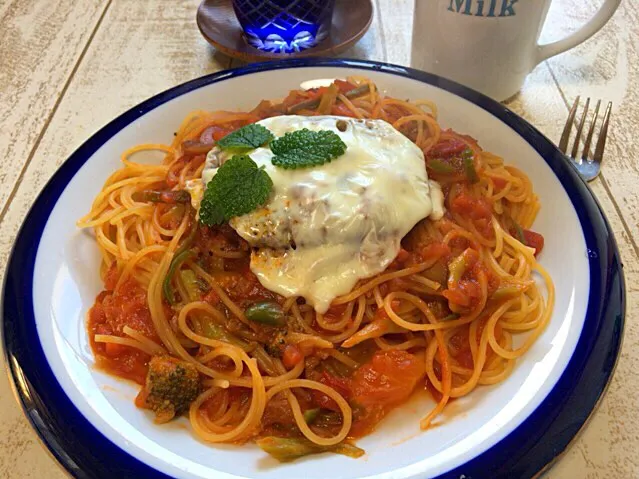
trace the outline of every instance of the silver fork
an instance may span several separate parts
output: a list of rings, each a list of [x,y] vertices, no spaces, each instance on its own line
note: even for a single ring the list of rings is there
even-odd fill
[[[599,175],[607,136],[609,123],[611,114],[612,102],[609,102],[604,113],[594,152],[590,157],[590,149],[592,142],[602,100],[598,100],[593,114],[590,126],[588,130],[581,156],[578,156],[581,138],[590,104],[590,98],[587,99],[580,119],[578,124],[576,133],[570,154],[568,152],[568,145],[570,138],[572,128],[580,101],[580,97],[578,95],[572,106],[561,137],[559,145],[559,149],[564,153],[585,181],[590,181],[594,179]]]

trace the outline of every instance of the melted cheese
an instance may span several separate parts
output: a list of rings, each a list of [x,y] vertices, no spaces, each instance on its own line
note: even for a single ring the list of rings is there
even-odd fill
[[[346,154],[320,167],[289,170],[276,167],[270,162],[273,154],[269,148],[259,148],[249,153],[252,159],[266,170],[275,185],[266,207],[230,220],[231,225],[254,249],[251,259],[251,269],[265,287],[285,297],[302,296],[319,312],[325,312],[336,297],[350,292],[358,280],[370,277],[385,270],[399,252],[401,240],[417,222],[426,217],[437,219],[443,215],[443,196],[438,184],[428,181],[422,150],[387,123],[380,120],[359,120],[330,116],[309,117],[295,116],[281,116],[259,121],[277,137],[304,128],[311,130],[329,130],[338,134],[347,146]],[[204,184],[208,183],[227,156],[215,148],[209,155],[203,177]],[[346,122],[346,131],[340,131],[336,124],[338,120]]]

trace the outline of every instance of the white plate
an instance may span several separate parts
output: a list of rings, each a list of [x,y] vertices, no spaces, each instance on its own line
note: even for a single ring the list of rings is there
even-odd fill
[[[620,289],[605,290],[602,277],[622,283],[614,239],[587,189],[542,135],[503,107],[471,91],[432,76],[398,67],[339,61],[306,61],[264,65],[205,77],[155,97],[117,119],[87,142],[61,169],[40,197],[24,226],[40,222],[40,227],[30,233],[32,249],[16,247],[9,269],[4,301],[5,335],[13,375],[28,413],[35,411],[54,419],[36,422],[36,428],[66,467],[99,476],[110,466],[91,458],[64,438],[60,427],[51,425],[68,399],[77,410],[69,411],[69,421],[96,445],[112,441],[120,469],[152,474],[152,469],[179,478],[235,477],[288,478],[388,478],[429,477],[475,471],[512,471],[524,461],[534,473],[565,447],[570,438],[527,433],[533,413],[540,415],[552,402],[552,393],[565,402],[581,384],[568,369],[580,357],[586,365],[592,351],[577,346],[587,326],[612,321],[622,322],[623,302]],[[548,270],[556,285],[556,301],[550,325],[518,364],[510,378],[495,386],[479,388],[468,397],[450,404],[438,426],[421,433],[418,420],[434,406],[426,395],[418,396],[388,416],[373,433],[357,442],[367,455],[357,460],[327,453],[280,466],[250,443],[242,447],[204,444],[193,435],[185,418],[165,426],[155,426],[149,414],[133,405],[137,387],[96,370],[85,329],[85,315],[103,286],[98,275],[99,255],[93,236],[76,228],[75,221],[86,213],[106,178],[119,167],[120,153],[138,143],[168,143],[183,117],[195,109],[249,110],[263,98],[279,98],[309,79],[343,77],[353,74],[370,76],[384,93],[396,97],[436,101],[441,125],[475,137],[483,148],[499,155],[528,174],[543,206],[533,227],[547,240],[539,261]],[[34,323],[39,344],[31,339],[30,351],[44,352],[44,359],[19,353],[30,333],[7,328],[7,320]],[[582,408],[587,416],[610,376],[599,371]],[[550,440],[556,450],[544,463],[526,457],[530,449]],[[525,451],[515,442],[517,434],[539,439]],[[603,339],[616,358],[619,334]],[[34,374],[30,387],[24,387],[17,376]],[[33,298],[25,298],[16,287],[24,282]],[[46,406],[34,405],[33,396],[41,397]],[[514,462],[510,455],[518,453],[523,457]],[[608,311],[602,311],[606,294]],[[494,464],[503,453],[503,464]]]

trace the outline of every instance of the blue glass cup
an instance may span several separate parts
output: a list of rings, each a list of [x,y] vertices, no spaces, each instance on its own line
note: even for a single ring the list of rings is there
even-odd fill
[[[277,53],[295,53],[315,46],[329,35],[330,31],[335,0],[233,0],[233,8],[243,30],[247,42],[252,46],[260,50]]]

